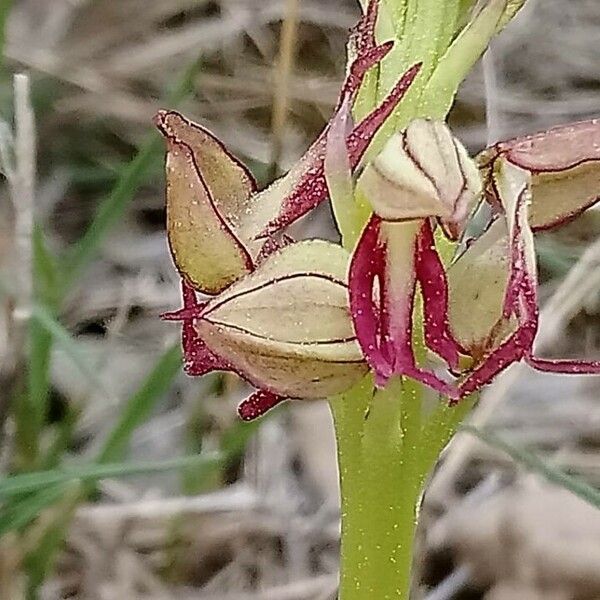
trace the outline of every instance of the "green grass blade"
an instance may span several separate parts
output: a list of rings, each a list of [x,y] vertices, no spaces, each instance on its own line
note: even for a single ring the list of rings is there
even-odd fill
[[[46,305],[50,307],[57,308],[60,301],[61,277],[57,258],[49,248],[43,231],[39,224],[35,224],[32,237],[35,280],[35,294],[39,303]]]
[[[53,504],[48,510],[51,514],[40,520],[27,532],[27,536],[34,539],[36,543],[28,545],[33,546],[27,554],[23,562],[27,573],[27,598],[34,600],[39,597],[38,590],[53,567],[58,551],[63,545],[69,525],[81,497],[81,491],[80,486],[73,486],[66,489],[59,501]]]
[[[225,472],[229,466],[242,457],[249,441],[266,419],[270,418],[276,411],[271,411],[259,421],[245,422],[235,420],[229,429],[224,432],[220,442],[220,452],[221,460],[212,462],[200,463],[191,466],[182,471],[182,489],[185,494],[198,494],[223,484]]]
[[[182,362],[180,345],[177,344],[166,351],[159,359],[139,389],[129,398],[120,415],[118,422],[108,437],[97,459],[101,463],[112,462],[121,458],[134,430],[146,420],[154,409],[158,400],[163,397],[180,371]]]
[[[45,421],[50,384],[49,373],[52,344],[52,335],[35,319],[31,318],[28,325],[26,367],[23,371],[23,382],[15,396],[13,410],[17,431],[17,441],[19,452],[18,468],[26,469],[35,468],[38,457],[38,439]],[[33,228],[33,252],[34,292],[36,301],[51,306],[56,299],[57,288],[56,283],[59,277],[55,258],[48,249],[42,231],[37,225]]]
[[[105,388],[104,384],[92,366],[88,364],[70,333],[54,316],[49,310],[42,306],[38,305],[33,307],[32,317],[53,339],[56,345],[60,347],[79,369],[84,376],[108,396],[109,392]]]
[[[546,478],[550,482],[556,484],[570,491],[596,508],[600,508],[600,491],[584,481],[548,464],[529,451],[510,444],[488,429],[480,429],[473,426],[464,425],[461,429],[474,435],[490,446],[505,453],[517,463],[529,470],[539,474]]]
[[[13,0],[0,0],[0,60],[4,61],[3,60],[3,52],[5,44],[6,34],[6,25],[9,14],[13,4]]]
[[[53,486],[43,490],[36,494],[26,497],[18,502],[12,503],[0,510],[0,537],[10,531],[20,529],[26,526],[40,514],[40,512],[54,503],[66,492],[63,486]]]
[[[115,187],[106,199],[102,201],[97,212],[88,228],[82,237],[73,248],[72,252],[67,257],[67,285],[70,286],[82,269],[93,257],[104,239],[113,226],[120,221],[129,203],[133,198],[142,182],[155,154],[160,151],[161,142],[157,135],[151,135],[143,145],[133,160],[123,169]]]
[[[128,463],[93,464],[89,465],[66,467],[59,469],[22,474],[4,478],[0,480],[0,499],[5,500],[12,497],[33,493],[46,488],[73,481],[90,482],[108,478],[117,478],[148,474],[191,467],[206,466],[217,464],[223,459],[223,454],[216,452],[207,453],[201,455],[180,457],[161,461]]]
[[[45,452],[40,462],[42,470],[54,469],[60,464],[63,456],[65,454],[73,440],[80,413],[80,409],[71,403],[66,406],[65,415],[53,426],[52,437]]]

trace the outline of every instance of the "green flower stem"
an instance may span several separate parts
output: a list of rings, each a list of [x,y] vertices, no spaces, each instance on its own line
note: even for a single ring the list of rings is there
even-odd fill
[[[342,531],[340,600],[361,600],[365,598],[376,598],[380,600],[409,600],[414,538],[419,505],[424,483],[440,452],[472,406],[473,400],[451,407],[442,402],[424,417],[425,389],[412,380],[392,380],[385,390],[374,391],[371,380],[367,378],[358,387],[330,401],[336,428],[342,499]]]
[[[402,434],[402,424],[405,408],[397,397],[402,395],[402,385],[399,380],[391,381],[387,389],[379,391],[374,395],[363,429],[362,456],[365,484],[361,500],[366,506],[362,516],[365,529],[363,544],[362,574],[359,583],[364,598],[396,598],[396,590],[403,588],[403,582],[394,573],[396,564],[402,564],[404,555],[410,555],[412,535],[408,527],[412,502],[409,481],[403,475],[407,465],[403,462],[405,441]],[[406,524],[405,529],[399,529],[397,524]]]
[[[432,408],[426,409],[426,399],[431,393],[412,380],[394,380],[383,390],[375,391],[368,377],[359,386],[330,401],[336,428],[342,502],[342,521],[340,599],[409,600],[414,538],[423,486],[440,453],[476,401],[475,395],[453,407],[443,398]],[[523,1],[490,0],[481,11],[471,12],[476,0],[386,0],[381,2],[376,34],[379,42],[395,38],[395,45],[386,58],[370,71],[353,106],[354,117],[358,120],[373,109],[384,98],[403,72],[418,61],[422,63],[421,72],[398,107],[371,144],[363,163],[375,156],[389,137],[416,117],[445,118],[461,81],[485,49],[492,36],[519,8]],[[344,211],[344,218],[339,220],[344,246],[351,251],[371,213],[368,201],[355,192],[354,202],[334,199],[336,216]],[[418,363],[428,360],[423,342],[422,308],[419,293],[416,298],[413,327],[413,349]],[[438,230],[435,241],[445,264],[449,263],[455,251],[455,245],[446,241]],[[360,0],[364,9],[368,0]]]
[[[363,526],[365,505],[362,495],[365,482],[363,470],[362,450],[363,427],[371,400],[373,389],[371,380],[369,376],[357,386],[348,392],[333,399],[330,404],[335,423],[340,481],[342,525],[342,543],[341,553],[344,557],[344,561],[354,566],[354,569],[342,570],[342,578],[360,577],[359,571],[363,556],[362,541],[365,530]],[[349,585],[349,579],[344,585]]]

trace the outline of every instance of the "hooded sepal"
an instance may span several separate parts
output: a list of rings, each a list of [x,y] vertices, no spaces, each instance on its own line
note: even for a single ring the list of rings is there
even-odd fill
[[[223,358],[235,372],[260,389],[268,390],[280,396],[296,398],[321,398],[344,391],[365,374],[367,369],[354,334],[347,304],[346,274],[348,255],[341,247],[321,241],[306,241],[287,246],[265,259],[254,272],[234,284],[217,297],[208,302],[194,323],[196,333],[213,354]]]
[[[184,369],[187,375],[195,377],[200,376],[216,371],[228,371],[238,373],[234,366],[210,350],[196,329],[196,319],[200,318],[208,302],[198,302],[194,289],[184,281],[182,281],[182,290],[183,306],[180,310],[162,315],[163,320],[176,321],[182,321],[182,342],[184,361]],[[289,398],[278,395],[268,390],[260,389],[253,393],[238,406],[238,414],[243,421],[251,421],[263,415],[269,410]]]
[[[388,142],[381,153],[367,166],[359,181],[359,185],[372,205],[375,213],[385,220],[396,221],[437,217],[450,238],[457,239],[462,232],[468,216],[480,197],[482,189],[481,179],[476,165],[460,142],[454,137],[444,122],[418,119],[411,122],[405,130],[393,136]]]
[[[253,269],[253,261],[249,251],[239,235],[240,218],[247,210],[255,185],[253,180],[245,168],[228,153],[217,139],[201,127],[190,122],[177,113],[160,111],[155,122],[167,140],[167,227],[170,249],[175,263],[183,278],[198,291],[209,294],[216,294]]]
[[[493,346],[497,337],[503,330],[503,312],[510,271],[510,257],[506,219],[499,215],[480,236],[469,243],[466,248],[449,267],[447,273],[449,296],[448,312],[449,326],[452,335],[467,352],[478,360]]]

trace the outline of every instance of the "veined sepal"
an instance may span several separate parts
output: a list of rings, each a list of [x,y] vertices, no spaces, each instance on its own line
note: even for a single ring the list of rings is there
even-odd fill
[[[195,289],[208,294],[216,294],[253,269],[253,259],[247,246],[240,236],[240,218],[248,211],[251,197],[255,190],[255,182],[245,167],[229,154],[218,140],[206,130],[172,111],[159,111],[155,120],[167,143],[166,175],[167,183],[167,231],[172,257],[180,273]]]
[[[217,369],[233,371],[263,392],[243,406],[246,417],[270,400],[289,398],[312,399],[323,398],[345,391],[364,376],[368,369],[355,337],[348,307],[348,291],[346,279],[349,254],[339,246],[316,239],[289,245],[271,254],[250,274],[237,281],[220,294],[204,303],[197,302],[194,291],[188,286],[184,288],[184,309],[169,316],[184,322],[184,352],[187,372],[196,376]]]

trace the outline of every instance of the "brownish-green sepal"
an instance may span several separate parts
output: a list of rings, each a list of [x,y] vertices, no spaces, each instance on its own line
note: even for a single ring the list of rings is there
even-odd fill
[[[312,240],[291,245],[270,256],[252,273],[230,287],[207,305],[196,325],[197,331],[211,351],[225,359],[241,375],[255,385],[283,396],[301,398],[322,398],[344,391],[366,374],[367,368],[355,337],[349,312],[346,278],[348,255],[340,246],[321,241]]]
[[[254,181],[243,166],[226,152],[221,143],[204,129],[188,121],[177,113],[162,111],[156,117],[157,124],[167,141],[167,227],[170,246],[174,261],[181,274],[196,290],[209,294],[217,294],[253,269],[253,261],[238,233],[241,219],[248,209],[249,200],[255,189]]]
[[[536,281],[536,267],[533,235],[527,223],[531,183],[531,176],[529,172],[502,158],[495,163],[494,176],[494,187],[498,193],[501,211],[485,232],[469,243],[466,249],[448,269],[449,298],[449,319],[452,332],[462,346],[468,350],[472,357],[479,359],[487,352],[495,348],[519,326],[520,305],[517,301],[518,295],[523,292],[526,278],[528,283]]]
[[[494,166],[499,158],[503,157],[511,163],[531,173],[532,201],[529,211],[529,223],[533,230],[547,229],[558,225],[578,215],[600,199],[600,120],[594,120],[559,126],[543,132],[499,143],[483,152],[478,158],[486,179],[486,194],[493,204],[497,202],[498,195],[493,184]]]

